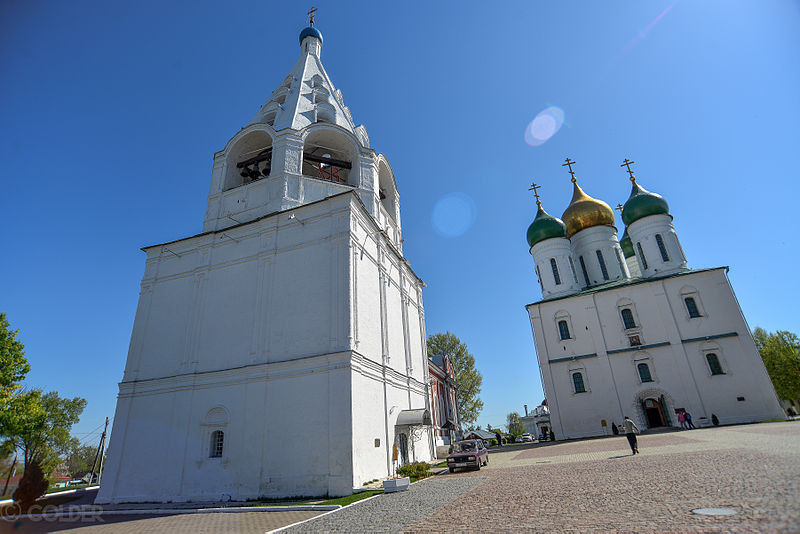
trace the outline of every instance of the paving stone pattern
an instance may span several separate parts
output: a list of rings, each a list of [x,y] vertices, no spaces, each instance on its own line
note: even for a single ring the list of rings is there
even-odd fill
[[[644,436],[640,441],[641,455],[619,454],[623,449],[601,453],[603,457],[582,452],[586,443],[562,444],[560,463],[519,465],[513,460],[519,453],[493,455],[490,467],[481,471],[482,484],[408,528],[406,532],[435,532],[444,531],[477,532],[602,531],[673,532],[697,531],[708,532],[800,532],[800,423],[778,423],[681,432],[673,437],[691,436],[692,441],[655,446],[657,436]],[[690,510],[705,507],[728,507],[738,511],[734,516],[710,517],[692,514]],[[470,478],[472,473],[457,474],[446,478]]]
[[[411,485],[408,491],[387,494],[355,504],[339,511],[320,517],[284,531],[290,533],[299,532],[344,533],[400,532],[419,521],[452,500],[471,490],[483,482],[483,478],[479,476],[460,478],[439,477],[422,481]]]

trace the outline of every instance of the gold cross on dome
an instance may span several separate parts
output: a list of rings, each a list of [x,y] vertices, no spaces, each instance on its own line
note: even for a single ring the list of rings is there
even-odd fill
[[[576,181],[575,174],[573,170],[572,169],[572,165],[576,163],[576,162],[567,157],[565,160],[566,163],[562,164],[562,166],[568,166],[571,177],[572,182],[575,183]]]
[[[317,8],[312,6],[311,10],[307,13],[309,16],[309,22],[312,27],[314,23],[315,12],[317,11]]]
[[[615,209],[619,210],[620,212],[621,214],[623,210],[623,205],[619,203],[618,204]]]
[[[529,187],[529,191],[533,191],[533,193],[536,199],[537,206],[541,207],[541,204],[539,195],[537,191],[541,186],[534,183],[532,183],[530,189]]]
[[[630,165],[636,163],[633,161],[631,161],[626,158],[622,164],[621,163],[620,167],[627,167],[627,172],[629,173],[631,181],[635,181],[635,177],[633,172],[630,167]]]

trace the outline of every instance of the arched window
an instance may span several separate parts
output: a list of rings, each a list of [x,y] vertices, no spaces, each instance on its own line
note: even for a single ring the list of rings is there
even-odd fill
[[[693,297],[688,297],[683,299],[684,301],[690,318],[694,318],[701,317],[697,305]]]
[[[601,250],[597,249],[596,253],[601,270],[604,280],[609,280],[609,277],[607,269]]]
[[[550,258],[550,263],[556,285],[561,285],[561,281],[560,274],[558,268],[558,267],[554,258]]]
[[[538,264],[537,266],[536,264],[535,269],[537,276],[537,280],[540,284],[540,287],[543,293],[544,289],[543,284],[539,269]]]
[[[566,340],[571,338],[568,324],[566,320],[559,320],[558,323],[558,327],[561,340]]]
[[[574,388],[574,393],[581,393],[586,392],[585,385],[581,371],[572,373],[572,377]]]
[[[572,273],[576,284],[578,283],[578,280],[574,264],[574,262],[571,256],[569,256],[569,262]]]
[[[209,457],[213,458],[217,458],[222,457],[223,448],[224,442],[224,432],[220,430],[214,430],[211,434]]]
[[[649,367],[646,363],[638,363],[637,368],[640,379],[642,383],[647,382],[653,382],[652,377],[650,372]]]
[[[722,368],[718,358],[717,354],[713,353],[706,353],[706,359],[710,370],[712,375],[720,375],[725,374]]]
[[[579,262],[581,266],[583,276],[584,276],[585,281],[585,285],[588,287],[590,284],[588,275],[585,263],[582,255],[579,258]]]
[[[621,309],[621,314],[625,329],[631,329],[636,328],[636,326],[633,315],[632,311],[628,308]]]
[[[660,234],[656,234],[655,237],[663,262],[668,262],[670,261],[663,239]]]
[[[648,264],[645,256],[640,242],[637,242],[637,249],[644,269],[648,269]]]

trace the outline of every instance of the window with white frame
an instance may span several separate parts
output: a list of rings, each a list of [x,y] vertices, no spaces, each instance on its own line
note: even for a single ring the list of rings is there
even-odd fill
[[[644,268],[644,269],[648,269],[648,264],[642,247],[640,242],[637,242],[636,247],[637,245],[637,250],[639,254],[639,257],[641,261]]]
[[[224,444],[224,432],[220,430],[214,430],[211,434],[209,457],[212,458],[221,458],[222,456]]]
[[[705,316],[700,297],[696,288],[689,286],[684,286],[680,292],[680,297],[684,305],[688,318],[692,319]]]
[[[569,262],[575,283],[578,283],[578,279],[574,264],[573,258],[569,255]]]
[[[596,252],[597,258],[601,269],[602,275],[604,280],[609,280],[609,275],[603,255],[601,250],[597,249]]]
[[[632,310],[629,308],[624,308],[620,310],[621,316],[625,329],[633,329],[637,326],[634,318]]]
[[[565,310],[560,310],[555,314],[554,319],[558,332],[559,339],[564,340],[573,339],[572,332],[572,328],[570,316]]]
[[[697,318],[702,316],[699,312],[696,301],[693,297],[684,297],[684,301],[690,318]]]

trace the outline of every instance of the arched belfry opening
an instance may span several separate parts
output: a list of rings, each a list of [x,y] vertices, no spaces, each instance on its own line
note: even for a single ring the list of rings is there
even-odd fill
[[[356,158],[356,151],[353,141],[343,133],[333,129],[325,128],[310,131],[304,139],[302,172],[304,176],[335,183],[358,186],[358,175],[354,167],[354,162]]]
[[[223,190],[230,190],[264,178],[270,175],[271,171],[272,151],[272,138],[268,133],[262,130],[257,130],[249,133],[237,141],[228,155]]]
[[[378,174],[379,180],[379,196],[381,205],[389,216],[396,222],[397,204],[397,193],[393,173],[385,159],[381,158],[379,164],[379,170]]]

